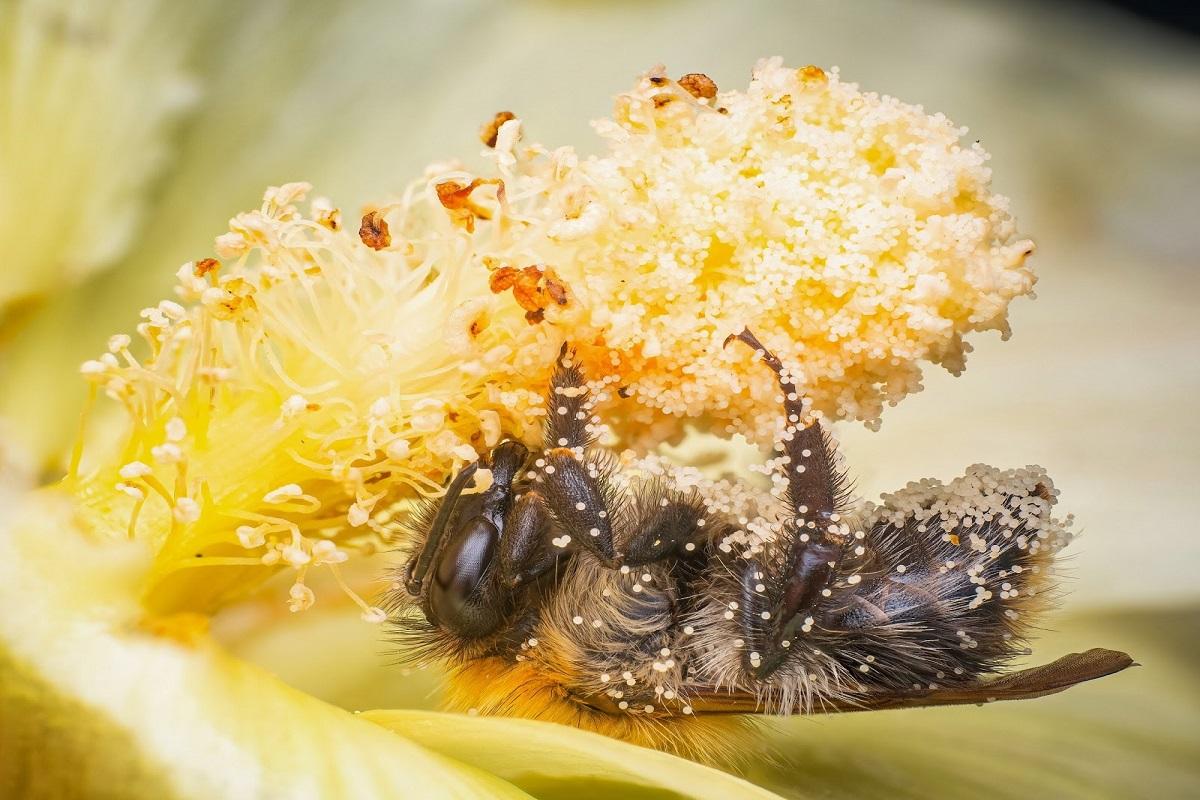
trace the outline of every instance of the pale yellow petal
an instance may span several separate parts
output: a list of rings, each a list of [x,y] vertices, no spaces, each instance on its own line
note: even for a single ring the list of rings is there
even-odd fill
[[[540,798],[627,797],[686,797],[713,800],[731,798],[771,798],[777,795],[729,774],[672,756],[566,726],[523,719],[473,717],[408,710],[367,711],[362,716],[390,730],[395,731],[433,751],[452,756],[504,778]]]
[[[200,36],[179,38],[181,28],[201,33],[212,8],[201,4],[131,1],[84,3],[67,0],[34,0],[0,5],[0,201],[0,241],[5,251],[0,267],[0,325],[9,304],[59,290],[112,263],[124,253],[150,201],[150,185],[169,159],[176,122],[196,99],[197,86],[186,65]]]
[[[382,729],[288,687],[256,667],[234,659],[210,641],[199,618],[181,617],[148,623],[141,619],[131,592],[137,572],[146,567],[144,553],[112,545],[91,546],[72,530],[68,506],[43,499],[8,516],[0,530],[0,683],[0,795],[28,797],[113,797],[132,798],[525,797],[524,793],[504,781]],[[18,501],[10,495],[2,498],[9,509]]]

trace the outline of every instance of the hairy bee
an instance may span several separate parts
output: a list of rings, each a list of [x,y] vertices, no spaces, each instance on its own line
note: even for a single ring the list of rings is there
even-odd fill
[[[993,675],[1023,649],[1030,621],[1053,589],[1051,561],[1070,534],[1050,514],[1056,491],[1038,468],[1003,472],[978,465],[949,486],[924,481],[885,499],[885,504],[848,513],[849,494],[832,439],[806,409],[787,368],[748,331],[732,337],[754,349],[778,376],[786,427],[772,463],[778,495],[761,497],[759,534],[751,531],[745,511],[661,475],[629,480],[612,453],[594,444],[596,427],[583,374],[564,345],[549,390],[544,449],[533,453],[517,441],[503,441],[484,459],[463,469],[414,525],[411,557],[398,577],[389,608],[393,633],[408,658],[449,663],[451,708],[563,722],[690,755],[713,755],[737,715],[827,712],[970,703],[1041,696],[1130,666],[1124,653],[1096,649],[1032,669]],[[481,491],[465,491],[480,469],[491,470],[491,484]]]

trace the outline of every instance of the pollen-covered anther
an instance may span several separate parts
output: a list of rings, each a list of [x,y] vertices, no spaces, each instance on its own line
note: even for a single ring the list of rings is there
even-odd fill
[[[491,220],[492,211],[476,202],[472,197],[473,192],[481,186],[492,185],[497,186],[496,195],[501,205],[504,201],[504,182],[500,179],[487,179],[475,178],[465,185],[455,180],[445,180],[434,184],[434,189],[439,201],[450,217],[453,223],[470,233],[474,231],[476,219]]]
[[[716,98],[717,92],[717,86],[711,78],[701,73],[689,73],[679,77],[678,84],[690,94],[698,99],[712,100]]]
[[[376,251],[383,250],[391,246],[392,240],[390,229],[383,212],[379,210],[368,210],[362,217],[358,233],[360,240],[368,247]]]
[[[516,115],[510,111],[500,111],[495,114],[492,119],[485,123],[480,130],[480,139],[488,148],[496,148],[499,134],[501,128],[506,122],[516,119]]]

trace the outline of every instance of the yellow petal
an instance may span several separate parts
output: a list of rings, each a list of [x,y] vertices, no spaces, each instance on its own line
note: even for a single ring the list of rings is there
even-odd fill
[[[134,798],[351,797],[526,797],[524,793],[500,779],[425,748],[288,687],[260,669],[229,656],[196,629],[192,619],[140,622],[133,592],[137,573],[146,567],[146,556],[132,547],[91,546],[71,529],[69,506],[44,498],[23,507],[0,527],[0,680],[0,795],[28,797],[115,796]],[[11,509],[17,499],[5,495],[4,506]]]
[[[56,0],[0,6],[0,72],[5,75],[6,92],[0,114],[0,238],[6,257],[0,268],[0,322],[8,304],[56,290],[110,264],[124,253],[150,199],[148,188],[167,158],[175,120],[195,100],[196,88],[184,65],[195,42],[181,41],[176,31],[182,26],[200,32],[211,9],[160,2],[69,3]]]
[[[498,775],[540,798],[679,796],[694,798],[770,798],[778,796],[737,777],[669,755],[561,725],[522,719],[473,717],[408,710],[378,710],[360,715],[433,751],[451,756]]]

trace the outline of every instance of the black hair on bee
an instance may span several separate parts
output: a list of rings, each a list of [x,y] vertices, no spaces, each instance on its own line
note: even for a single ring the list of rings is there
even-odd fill
[[[729,337],[751,347],[778,376],[786,425],[772,465],[777,492],[756,494],[737,484],[687,485],[664,468],[629,472],[616,456],[595,444],[596,423],[583,373],[564,344],[548,395],[544,448],[535,452],[508,440],[454,477],[443,496],[414,518],[409,559],[389,600],[391,630],[405,658],[449,664],[451,708],[564,722],[691,755],[713,756],[734,715],[808,713],[970,703],[1041,696],[1124,669],[1132,663],[1126,654],[1097,648],[1042,667],[996,675],[1014,656],[1026,653],[1031,622],[1055,594],[1054,556],[1071,538],[1068,526],[1051,515],[1058,493],[1040,467],[1003,471],[977,464],[949,484],[926,480],[884,497],[880,505],[855,506],[833,439],[805,405],[788,370],[748,331]],[[478,492],[467,488],[480,474],[491,477]]]

